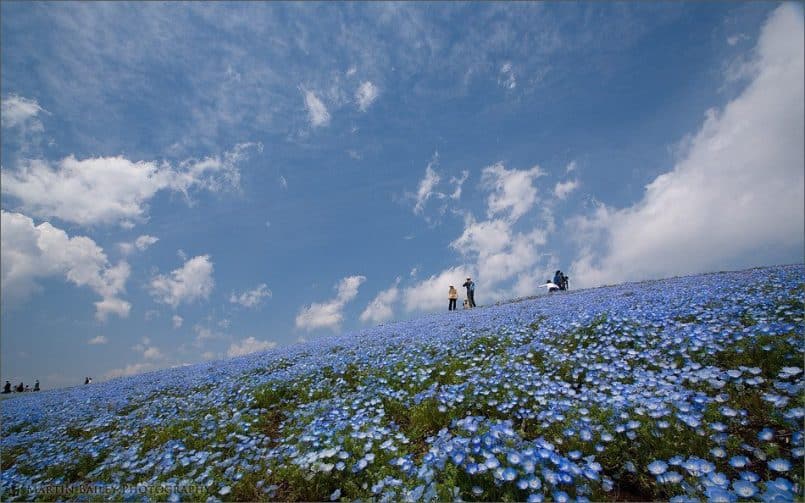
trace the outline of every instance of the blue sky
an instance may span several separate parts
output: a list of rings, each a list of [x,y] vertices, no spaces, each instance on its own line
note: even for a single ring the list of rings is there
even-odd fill
[[[478,304],[536,293],[557,267],[569,272],[572,288],[700,272],[803,261],[803,12],[800,4],[752,3],[408,3],[32,3],[2,2],[2,379],[60,386],[235,355],[446,309],[447,287],[473,275]]]

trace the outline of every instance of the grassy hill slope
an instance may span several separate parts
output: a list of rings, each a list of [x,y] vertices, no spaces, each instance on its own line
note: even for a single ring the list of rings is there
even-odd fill
[[[22,396],[2,403],[2,500],[77,498],[123,500],[330,500],[375,498],[379,500],[577,500],[803,499],[803,383],[805,266],[797,265],[679,278],[557,294],[502,305],[438,314],[234,359],[160,371],[94,385]]]

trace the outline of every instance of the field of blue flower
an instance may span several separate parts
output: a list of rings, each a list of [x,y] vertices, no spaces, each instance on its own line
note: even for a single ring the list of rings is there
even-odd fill
[[[2,500],[84,499],[143,500],[137,485],[153,488],[145,495],[154,500],[437,500],[593,501],[600,500],[803,500],[804,402],[803,385],[805,266],[797,265],[679,278],[557,294],[471,310],[438,314],[234,359],[165,370],[93,385],[16,397],[2,402]],[[85,484],[111,487],[109,494],[85,495]],[[43,490],[59,483],[75,489],[59,497]],[[180,488],[192,486],[203,490],[185,493]]]

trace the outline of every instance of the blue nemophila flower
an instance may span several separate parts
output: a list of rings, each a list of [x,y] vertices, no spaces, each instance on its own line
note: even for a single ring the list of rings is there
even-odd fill
[[[780,458],[776,458],[769,461],[768,464],[769,469],[778,472],[784,472],[788,471],[791,467],[790,462],[784,459]]]
[[[330,498],[329,496],[330,501],[334,501],[338,500],[341,496],[341,489],[339,488],[337,489],[331,493]]]
[[[655,475],[659,475],[665,472],[668,466],[664,461],[660,460],[656,460],[648,465],[647,469],[651,474]]]
[[[758,433],[758,439],[765,441],[769,441],[773,439],[774,433],[772,429],[770,428],[765,428],[759,432]]]
[[[749,498],[753,496],[757,493],[758,489],[754,484],[748,481],[744,480],[737,480],[733,482],[733,489],[738,496],[744,498]]]
[[[729,464],[734,468],[741,468],[747,465],[749,461],[745,456],[742,456],[738,455],[740,456],[735,456],[730,459]]]

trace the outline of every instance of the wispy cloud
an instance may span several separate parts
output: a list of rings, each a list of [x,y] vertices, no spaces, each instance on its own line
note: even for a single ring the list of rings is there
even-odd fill
[[[97,345],[104,344],[108,343],[108,339],[104,336],[100,335],[95,337],[88,340],[87,343],[91,345]]]
[[[372,105],[379,95],[379,89],[370,81],[363,81],[356,91],[355,98],[360,111],[365,111]]]
[[[313,91],[302,89],[305,106],[307,110],[310,123],[313,127],[317,127],[326,126],[330,120],[330,115],[325,105]]]
[[[258,306],[264,298],[270,298],[272,294],[271,290],[268,289],[266,284],[262,283],[255,288],[238,294],[234,292],[230,295],[230,303],[238,304],[245,307],[250,308]]]

